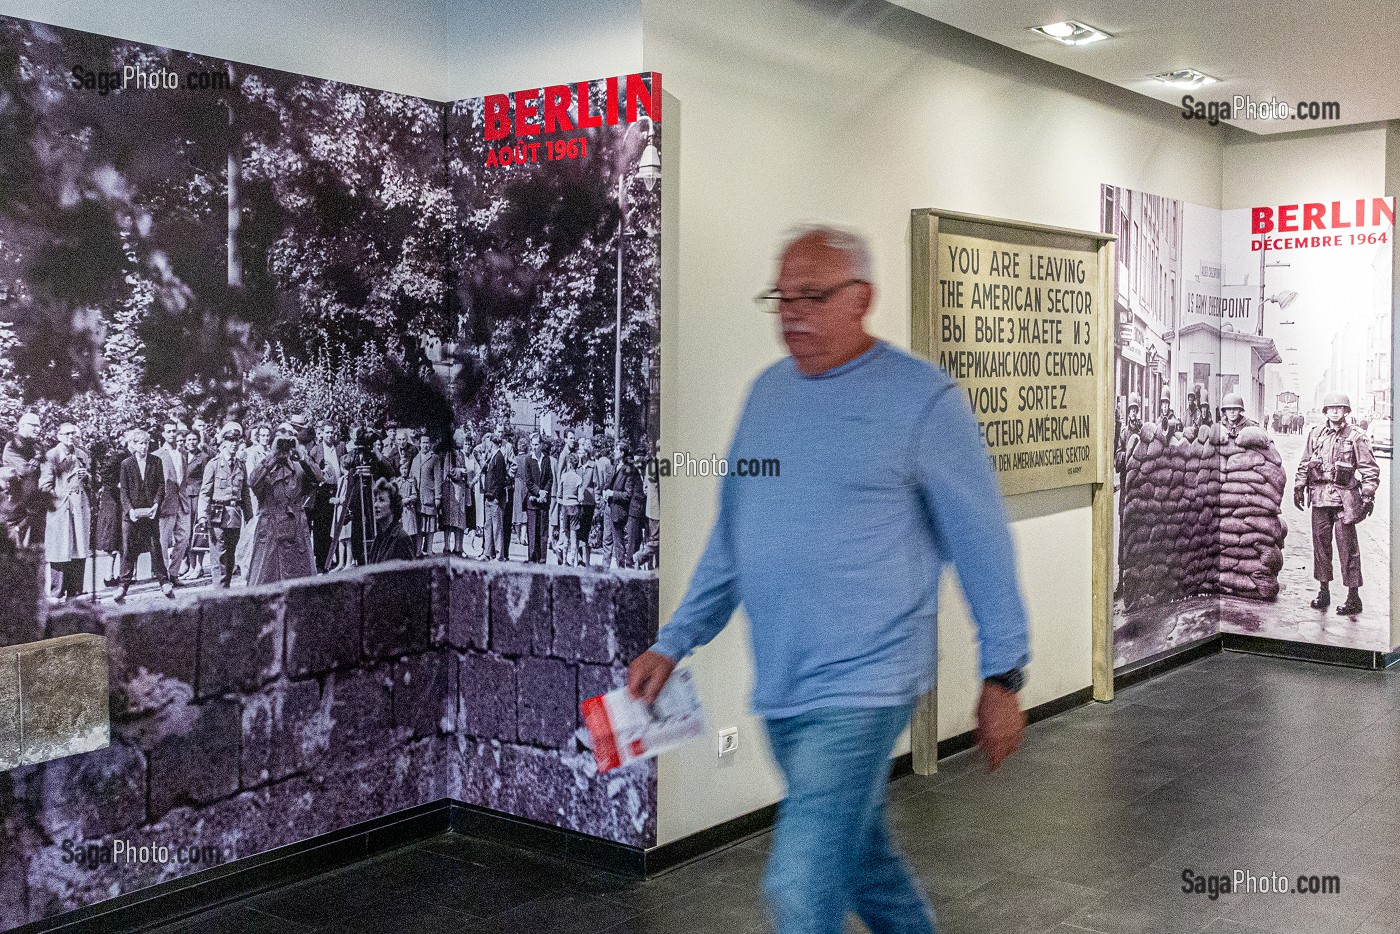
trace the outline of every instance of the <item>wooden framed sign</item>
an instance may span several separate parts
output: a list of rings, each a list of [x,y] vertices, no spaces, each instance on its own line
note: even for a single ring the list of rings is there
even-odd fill
[[[1108,284],[1113,236],[926,209],[913,212],[913,350],[942,366],[966,391],[1002,489],[1006,495],[1106,481],[1111,457],[1112,323]]]

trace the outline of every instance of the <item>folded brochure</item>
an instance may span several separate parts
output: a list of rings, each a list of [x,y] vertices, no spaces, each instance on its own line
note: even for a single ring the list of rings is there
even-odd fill
[[[583,721],[591,737],[594,754],[600,774],[634,761],[658,755],[704,734],[704,722],[697,693],[689,669],[678,669],[670,677],[654,703],[650,705],[631,697],[625,687],[585,700],[580,706]]]

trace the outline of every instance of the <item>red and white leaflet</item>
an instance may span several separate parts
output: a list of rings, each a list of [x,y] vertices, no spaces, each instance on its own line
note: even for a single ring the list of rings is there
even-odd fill
[[[649,706],[631,697],[625,687],[585,700],[580,706],[583,721],[591,737],[594,754],[600,773],[640,759],[656,756],[704,734],[704,723],[697,693],[688,669],[679,669],[670,677],[654,704]]]

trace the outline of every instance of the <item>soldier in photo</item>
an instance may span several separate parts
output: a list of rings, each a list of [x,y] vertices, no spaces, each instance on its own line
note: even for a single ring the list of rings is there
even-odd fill
[[[1258,427],[1258,423],[1244,415],[1244,403],[1242,397],[1236,393],[1232,393],[1225,396],[1221,406],[1221,419],[1227,435],[1231,442],[1235,440],[1242,429],[1249,427]]]
[[[245,464],[236,454],[238,444],[242,437],[241,425],[231,422],[224,425],[219,433],[220,445],[217,452],[204,468],[197,510],[202,528],[208,536],[210,569],[215,583],[222,588],[230,587],[235,565],[235,558],[245,525],[254,509]]]
[[[1184,427],[1181,419],[1177,416],[1172,407],[1171,395],[1164,389],[1160,401],[1160,412],[1158,420],[1158,426],[1169,438],[1173,435],[1180,433]]]
[[[1128,397],[1126,421],[1119,426],[1115,439],[1114,467],[1119,476],[1118,488],[1120,492],[1118,507],[1119,528],[1122,528],[1128,466],[1134,449],[1140,441],[1140,431],[1143,425],[1141,414],[1141,395],[1133,391]],[[1123,587],[1122,579],[1124,568],[1124,540],[1120,535],[1118,544],[1117,581],[1114,595],[1115,599],[1121,596]]]
[[[1213,422],[1208,395],[1204,386],[1197,383],[1188,395],[1188,409],[1186,425],[1192,427],[1210,426]]]
[[[1314,552],[1314,578],[1320,582],[1319,592],[1310,605],[1323,611],[1331,603],[1329,584],[1333,577],[1332,542],[1335,536],[1341,569],[1342,582],[1348,589],[1347,599],[1336,611],[1338,615],[1353,616],[1363,611],[1359,591],[1362,584],[1361,564],[1356,524],[1371,515],[1379,482],[1379,471],[1367,435],[1350,424],[1351,403],[1346,393],[1330,392],[1323,399],[1323,412],[1327,420],[1309,433],[1295,479],[1294,504],[1300,511],[1305,506],[1305,495],[1312,508],[1312,533]]]

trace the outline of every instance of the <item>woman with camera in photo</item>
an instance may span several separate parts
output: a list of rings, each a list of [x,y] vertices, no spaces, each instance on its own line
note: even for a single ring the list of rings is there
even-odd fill
[[[249,475],[249,485],[259,501],[258,520],[245,581],[252,586],[313,575],[315,570],[310,533],[303,508],[308,497],[313,495],[320,480],[319,473],[307,460],[290,423],[285,422],[278,426],[269,454]]]

